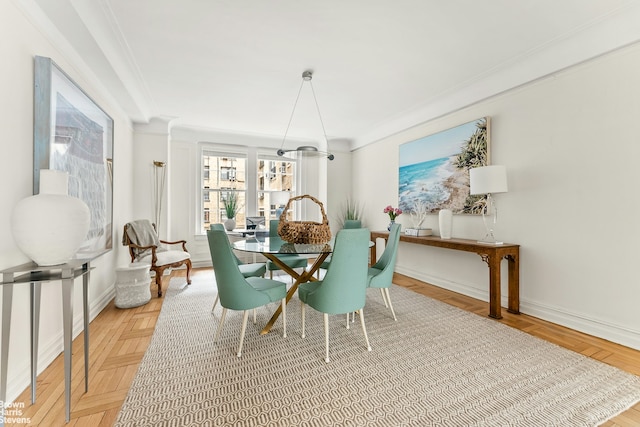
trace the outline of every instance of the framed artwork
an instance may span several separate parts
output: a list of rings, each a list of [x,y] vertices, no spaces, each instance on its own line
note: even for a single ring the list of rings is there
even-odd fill
[[[113,120],[65,73],[50,59],[50,58],[35,56],[34,94],[34,163],[33,190],[35,195],[39,193],[41,169],[53,169],[69,172],[69,194],[84,201],[90,209],[90,228],[86,238],[78,252],[78,257],[85,258],[95,257],[113,248],[113,170],[112,166],[113,152]]]
[[[458,214],[481,214],[484,196],[470,196],[469,168],[489,165],[489,117],[483,117],[478,119],[435,134],[418,139],[401,145],[399,155],[399,207],[404,211],[409,212],[422,210],[432,214],[442,209],[449,209]]]

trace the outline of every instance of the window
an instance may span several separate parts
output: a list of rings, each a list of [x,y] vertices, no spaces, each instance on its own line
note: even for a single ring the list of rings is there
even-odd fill
[[[201,221],[201,233],[205,233],[212,223],[222,223],[229,218],[225,208],[225,201],[232,196],[237,196],[239,209],[235,217],[236,223],[244,227],[246,214],[245,210],[247,193],[246,184],[246,172],[247,160],[245,155],[231,155],[227,153],[217,153],[212,151],[202,150],[202,161],[201,198],[202,202]]]
[[[296,163],[292,160],[283,160],[280,158],[270,158],[263,156],[259,159],[257,172],[258,180],[258,215],[263,216],[269,219],[278,219],[284,206],[277,206],[271,202],[271,193],[275,191],[288,191],[292,194],[295,194],[295,179]],[[292,218],[295,206],[291,206],[291,212]]]
[[[276,206],[271,203],[271,194],[275,191],[288,191],[295,195],[297,175],[296,160],[286,159],[268,154],[273,150],[265,150],[261,153],[254,148],[228,146],[229,152],[225,147],[202,143],[200,152],[201,170],[199,202],[201,207],[198,216],[198,228],[200,234],[205,234],[212,223],[222,223],[228,218],[223,203],[231,192],[238,195],[240,209],[235,219],[237,228],[245,228],[248,217],[263,217],[267,226],[269,220],[278,218],[284,206]],[[291,218],[295,213],[294,205],[291,209]]]

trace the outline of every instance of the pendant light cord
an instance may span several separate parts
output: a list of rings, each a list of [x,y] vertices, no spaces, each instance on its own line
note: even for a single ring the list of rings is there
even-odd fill
[[[314,101],[322,129],[326,144],[328,144],[328,141],[324,124],[320,111],[312,81],[312,75],[310,71],[306,71],[308,72],[303,73],[303,78],[290,116],[281,145],[280,151],[284,151],[284,144],[294,116],[304,83],[308,81],[311,88],[311,91]]]
[[[300,86],[289,120],[283,138],[281,145],[281,150],[285,149],[284,148],[284,145],[290,126],[292,122],[293,118],[302,89],[302,88],[304,84],[304,79],[303,79]]]
[[[311,80],[309,80],[309,82],[313,96],[318,115],[321,125],[323,131],[323,135],[325,139],[325,143],[328,144],[328,141],[323,121],[317,100],[313,86],[313,84]]]

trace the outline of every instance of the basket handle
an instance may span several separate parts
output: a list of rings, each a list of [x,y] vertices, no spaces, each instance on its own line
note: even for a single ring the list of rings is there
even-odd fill
[[[319,205],[321,213],[323,219],[322,224],[328,225],[329,223],[328,219],[325,212],[323,205],[320,201],[311,195],[305,194],[306,195],[295,196],[290,198],[282,212],[279,218],[280,222],[286,221],[286,215],[289,209],[291,202],[304,199],[309,199]]]

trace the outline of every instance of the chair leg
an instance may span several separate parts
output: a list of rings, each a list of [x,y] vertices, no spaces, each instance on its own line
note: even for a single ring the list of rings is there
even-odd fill
[[[388,305],[384,290],[384,288],[380,288],[381,294],[385,307],[386,308],[388,308]]]
[[[346,329],[350,329],[350,314],[348,311],[346,314]]]
[[[217,295],[211,310],[212,314],[213,313],[216,306],[219,300],[219,296]]]
[[[286,320],[286,305],[287,305],[286,301],[286,297],[284,298],[283,298],[281,303],[283,320],[283,337],[286,338],[287,336],[286,329],[287,325]]]
[[[253,311],[253,324],[256,324],[257,323],[256,308],[254,308]]]
[[[360,309],[359,311],[361,323],[361,325],[365,338],[365,339],[367,346],[368,351],[372,351],[369,341],[366,329],[365,324],[363,313],[363,309]]]
[[[389,288],[384,288],[384,289],[386,296],[386,300],[387,300],[393,316],[395,322],[397,320],[393,307],[391,303],[389,292]]]
[[[329,317],[327,313],[323,313],[324,322],[325,338],[325,362],[328,363],[330,362],[329,355],[329,324],[328,317]]]
[[[155,272],[155,281],[157,286],[158,292],[158,297],[162,297],[162,279],[164,270],[163,268],[159,268],[154,270]]]
[[[222,329],[223,323],[224,323],[227,310],[227,309],[223,307],[223,309],[222,313],[214,339],[214,343],[215,342],[218,340],[220,333]]]
[[[305,306],[307,306],[303,303],[301,303],[301,327],[302,331],[301,336],[303,338],[305,338]]]
[[[191,274],[192,264],[190,259],[187,259],[185,262],[187,269],[186,275],[187,277],[187,284],[189,284],[190,285],[192,283],[191,278]]]
[[[237,357],[241,357],[242,351],[243,342],[249,313],[247,309],[244,311],[242,327],[241,331],[240,340],[237,353]]]

